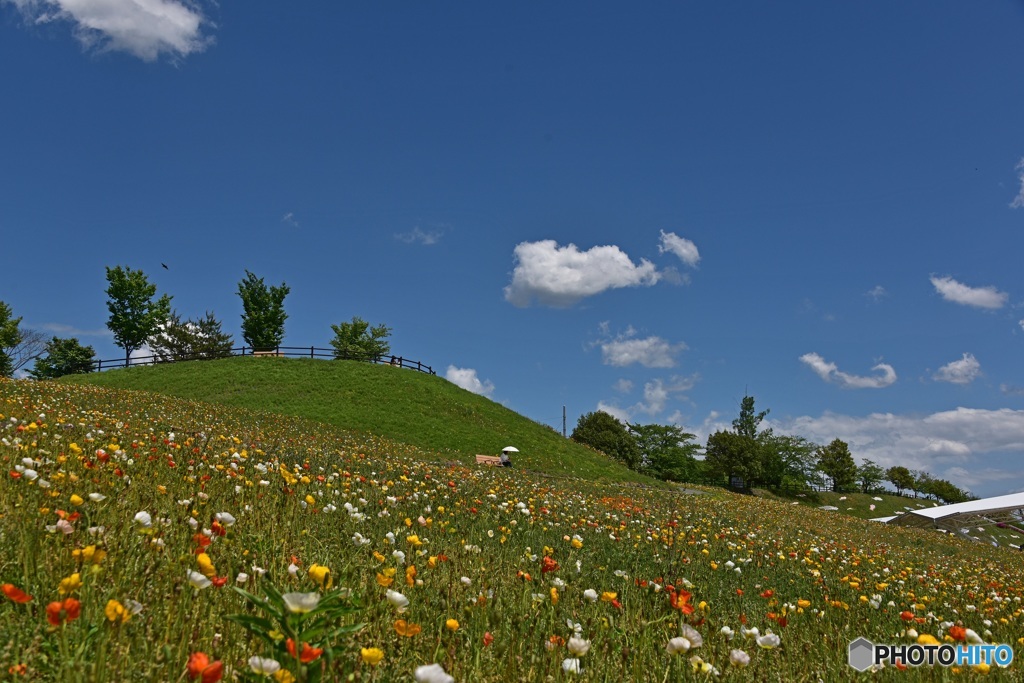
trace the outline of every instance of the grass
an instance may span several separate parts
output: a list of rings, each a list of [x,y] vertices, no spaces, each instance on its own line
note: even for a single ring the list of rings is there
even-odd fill
[[[66,377],[63,381],[79,384],[151,391],[184,398],[313,419],[349,430],[381,436],[429,451],[443,457],[471,464],[476,453],[495,455],[510,444],[520,449],[513,466],[553,475],[617,481],[632,481],[658,485],[652,480],[629,470],[611,459],[564,438],[556,431],[526,418],[486,398],[466,391],[442,378],[418,372],[358,362],[303,359],[239,357],[215,361],[185,362]]]
[[[0,621],[0,678],[46,681],[188,680],[190,657],[196,680],[258,680],[247,662],[255,656],[271,659],[298,680],[412,681],[418,667],[436,663],[459,681],[855,681],[864,679],[846,665],[847,644],[861,635],[877,643],[909,643],[921,637],[954,642],[970,629],[987,643],[1008,643],[1024,655],[1024,558],[1021,553],[918,530],[882,526],[853,517],[725,491],[695,495],[592,478],[556,478],[527,469],[482,468],[417,446],[309,419],[141,392],[59,383],[0,380]],[[875,675],[882,681],[968,680],[983,672],[972,667],[896,670],[891,666]],[[278,593],[303,593],[333,607],[303,615],[279,607]],[[1021,661],[1004,670],[992,666],[989,679],[1021,680]],[[306,663],[287,651],[289,634],[310,646]],[[690,651],[670,655],[667,645],[689,636]],[[586,655],[580,653],[573,637],[590,644]],[[259,597],[251,603],[234,586]]]

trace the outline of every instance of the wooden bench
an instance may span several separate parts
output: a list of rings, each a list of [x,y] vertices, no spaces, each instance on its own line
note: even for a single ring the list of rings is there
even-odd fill
[[[264,351],[253,351],[252,354],[255,357],[272,357],[284,355],[276,350],[266,350]]]
[[[477,454],[476,457],[476,464],[484,464],[490,466],[497,466],[501,468],[502,464],[500,456],[495,456],[481,455]]]

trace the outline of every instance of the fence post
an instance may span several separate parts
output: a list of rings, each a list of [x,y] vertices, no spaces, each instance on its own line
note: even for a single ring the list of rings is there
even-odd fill
[[[417,361],[417,369],[418,371],[422,371],[422,368],[421,361]]]
[[[312,345],[310,350],[311,352],[311,359],[315,357],[314,354],[314,348]]]

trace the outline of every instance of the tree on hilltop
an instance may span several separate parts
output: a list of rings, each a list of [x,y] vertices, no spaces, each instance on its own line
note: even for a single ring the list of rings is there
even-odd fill
[[[675,481],[690,481],[695,477],[698,466],[694,455],[698,452],[700,445],[692,442],[696,435],[684,432],[680,427],[673,425],[650,424],[646,425],[627,423],[627,428],[637,444],[640,456],[638,467],[639,471],[659,479]]]
[[[255,350],[270,350],[280,346],[284,336],[284,324],[287,317],[283,304],[284,299],[290,293],[290,289],[284,282],[279,286],[267,286],[262,278],[258,278],[246,269],[246,276],[238,285],[238,293],[243,303],[242,328],[242,335],[245,342]]]
[[[334,350],[334,359],[371,360],[390,354],[390,345],[387,339],[390,335],[391,329],[383,324],[371,327],[368,322],[358,317],[353,317],[351,321],[330,326],[336,335],[330,342]]]
[[[847,444],[839,439],[835,439],[826,446],[820,447],[817,453],[818,461],[818,469],[832,480],[833,491],[842,491],[852,488],[856,482],[857,472],[856,464]]]
[[[107,326],[114,335],[115,343],[125,350],[126,366],[128,365],[132,352],[141,347],[149,337],[153,335],[170,314],[172,297],[165,294],[156,300],[156,285],[150,283],[144,271],[118,266],[114,268],[106,267],[106,278],[109,284],[106,293],[108,297],[107,307],[110,313]]]
[[[911,489],[915,482],[914,476],[909,469],[903,466],[894,466],[887,469],[885,477],[896,489],[897,495],[903,496],[903,490]]]
[[[30,372],[30,376],[37,380],[52,379],[71,374],[84,374],[92,371],[95,353],[91,346],[82,346],[77,338],[62,339],[55,336],[45,345],[45,355],[36,359],[34,367]]]
[[[178,312],[172,311],[167,320],[160,327],[157,333],[149,338],[148,343],[154,354],[161,361],[222,358],[230,355],[233,344],[231,335],[223,332],[221,322],[217,320],[213,313],[208,311],[203,318],[182,320]]]

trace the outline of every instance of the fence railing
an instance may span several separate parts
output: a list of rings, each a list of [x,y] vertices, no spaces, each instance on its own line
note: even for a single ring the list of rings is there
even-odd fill
[[[195,360],[210,360],[235,356],[274,357],[286,357],[352,360],[388,365],[394,367],[417,370],[431,375],[437,375],[432,367],[418,361],[391,354],[380,356],[338,356],[333,348],[281,346],[257,350],[251,347],[243,346],[222,351],[187,354],[154,355],[108,360],[97,360],[92,362],[92,370],[97,372],[105,370]]]

